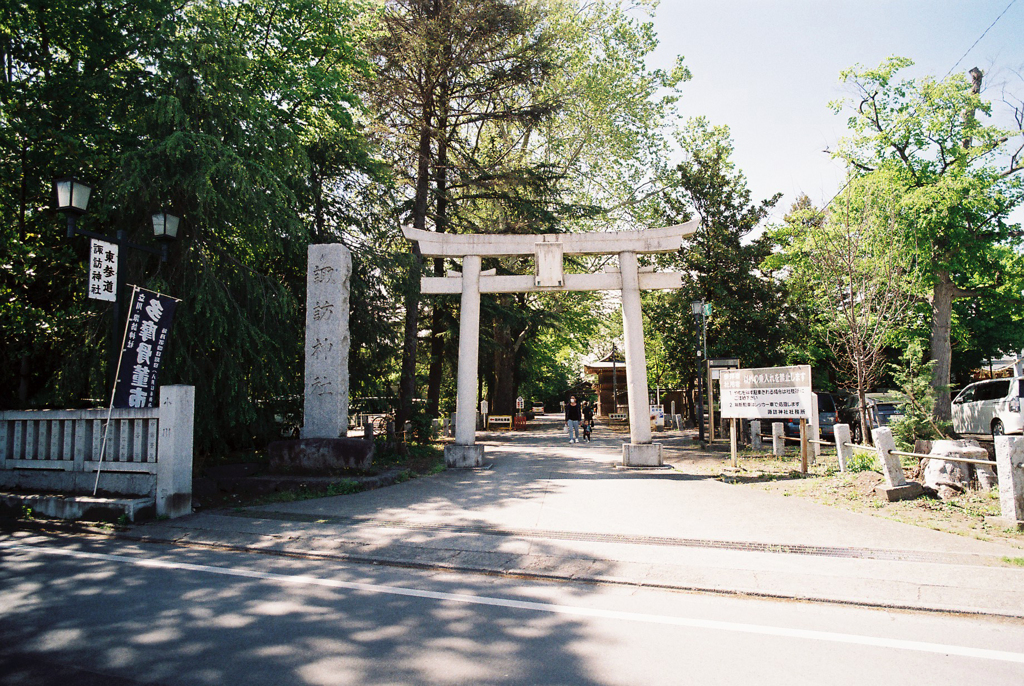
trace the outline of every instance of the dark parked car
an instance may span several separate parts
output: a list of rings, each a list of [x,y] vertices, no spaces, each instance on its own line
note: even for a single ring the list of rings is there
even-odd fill
[[[874,392],[865,394],[867,414],[868,432],[872,429],[887,425],[904,414],[903,408],[907,401],[906,396],[898,392]],[[857,394],[851,394],[839,409],[838,416],[838,423],[844,423],[850,426],[852,440],[856,443],[864,443],[864,437],[861,430],[859,410],[859,400]]]
[[[837,420],[837,409],[835,399],[830,393],[822,392],[815,392],[818,399],[818,412],[820,433],[823,440],[834,440],[833,427]],[[784,421],[784,428],[786,436],[799,437],[799,418],[789,418]],[[809,439],[813,437],[808,435]]]

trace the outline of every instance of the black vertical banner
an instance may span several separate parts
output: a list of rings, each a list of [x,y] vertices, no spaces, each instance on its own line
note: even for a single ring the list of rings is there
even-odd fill
[[[152,407],[156,398],[157,378],[169,331],[178,300],[174,298],[134,286],[129,308],[123,347],[121,352],[113,400],[113,408],[137,408]]]

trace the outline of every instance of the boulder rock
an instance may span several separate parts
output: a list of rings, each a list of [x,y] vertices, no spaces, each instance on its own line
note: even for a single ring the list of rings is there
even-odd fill
[[[983,460],[988,459],[988,452],[974,441],[962,440],[938,440],[933,442],[929,454],[935,456],[924,461],[923,480],[925,486],[937,492],[940,498],[947,499],[957,496],[968,489],[971,479],[971,464],[956,460],[961,459]],[[994,474],[990,468],[981,468],[988,469],[994,479]]]

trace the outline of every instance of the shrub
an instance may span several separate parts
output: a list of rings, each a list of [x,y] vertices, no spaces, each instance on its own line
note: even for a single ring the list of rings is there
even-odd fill
[[[847,461],[846,466],[848,471],[854,472],[871,471],[877,469],[877,457],[874,451],[869,452],[860,450],[855,450]]]

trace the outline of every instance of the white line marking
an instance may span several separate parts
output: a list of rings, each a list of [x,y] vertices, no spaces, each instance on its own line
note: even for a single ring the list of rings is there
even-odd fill
[[[220,567],[30,545],[0,542],[0,548],[13,552],[44,554],[130,564],[141,567],[196,572],[261,580],[279,583],[322,587],[516,609],[581,617],[588,617],[789,638],[811,640],[940,654],[1018,663],[1024,663],[1023,653],[861,635],[659,615],[570,606],[483,596],[479,596],[319,578],[303,575],[287,575],[244,569]]]

